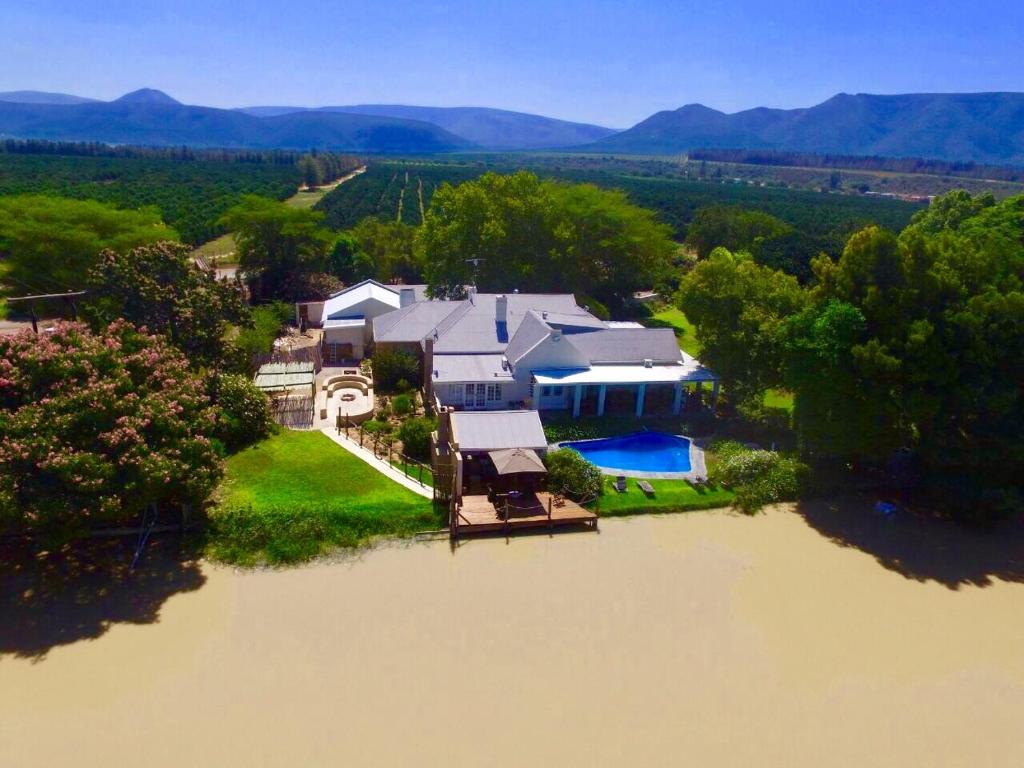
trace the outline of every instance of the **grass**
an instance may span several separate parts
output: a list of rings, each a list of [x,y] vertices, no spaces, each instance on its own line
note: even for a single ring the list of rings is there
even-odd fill
[[[654,416],[638,419],[633,416],[583,416],[576,418],[567,415],[547,416],[543,419],[543,426],[547,440],[552,443],[570,440],[580,440],[613,437],[631,434],[645,429],[673,434],[698,435],[706,431],[706,425],[693,421],[694,417],[672,416]]]
[[[206,545],[208,554],[218,560],[242,565],[294,563],[307,560],[337,547],[358,547],[376,535],[401,536],[444,526],[444,512],[436,510],[432,502],[397,484],[340,447],[321,433],[283,430],[267,440],[228,458],[218,501],[210,515]]]
[[[676,308],[670,307],[655,313],[648,321],[647,325],[653,327],[671,327],[675,332],[680,349],[694,357],[698,357],[701,350],[700,344],[696,337],[695,328],[682,311]]]
[[[731,491],[714,486],[696,487],[683,480],[649,480],[655,491],[654,498],[649,498],[639,489],[634,478],[627,478],[627,491],[621,494],[613,488],[614,478],[605,477],[605,491],[600,501],[600,517],[609,517],[653,513],[666,513],[706,509],[731,505],[734,495]]]
[[[233,233],[227,233],[203,244],[194,249],[193,254],[205,257],[211,266],[234,266],[238,263],[235,256],[236,248],[235,239]]]
[[[792,415],[794,405],[794,399],[792,393],[782,390],[770,389],[766,391],[764,398],[764,403],[767,407],[783,409]]]
[[[7,304],[6,299],[0,297],[0,320],[7,319]]]

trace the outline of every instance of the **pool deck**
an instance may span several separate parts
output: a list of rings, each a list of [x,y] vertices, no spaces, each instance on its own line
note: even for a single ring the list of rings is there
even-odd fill
[[[707,472],[704,451],[697,445],[695,440],[685,435],[673,435],[689,441],[690,451],[689,455],[691,470],[683,472],[662,472],[635,470],[601,466],[597,465],[602,474],[608,476],[623,476],[641,479],[675,479],[691,481],[703,481],[707,479]],[[584,440],[572,440],[564,441],[550,445],[548,450],[554,450],[565,447],[570,443],[581,443],[612,439],[607,437]]]
[[[465,495],[457,514],[456,524],[451,529],[452,538],[470,534],[500,532],[510,532],[515,529],[571,526],[597,529],[598,515],[568,499],[561,499],[557,504],[550,493],[538,492],[531,497],[529,501],[521,502],[506,516],[484,495]]]

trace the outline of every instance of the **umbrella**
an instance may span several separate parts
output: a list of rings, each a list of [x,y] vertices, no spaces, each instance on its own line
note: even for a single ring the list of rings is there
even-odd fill
[[[489,455],[498,473],[502,475],[525,473],[546,473],[546,469],[536,452],[530,449],[518,448],[490,451]]]

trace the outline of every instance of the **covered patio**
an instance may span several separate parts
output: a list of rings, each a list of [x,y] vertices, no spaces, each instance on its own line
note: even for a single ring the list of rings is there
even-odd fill
[[[583,369],[540,369],[533,372],[534,387],[552,388],[560,387],[565,394],[564,407],[571,410],[573,417],[593,414],[601,417],[607,413],[631,414],[639,418],[646,413],[661,413],[679,415],[686,408],[704,403],[704,385],[710,384],[710,408],[716,407],[719,390],[718,377],[690,357],[684,365],[619,366],[601,365]]]

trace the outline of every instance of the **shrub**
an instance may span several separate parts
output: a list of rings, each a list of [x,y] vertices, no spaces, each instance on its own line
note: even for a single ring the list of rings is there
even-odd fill
[[[411,397],[407,394],[401,394],[394,397],[391,402],[392,413],[397,417],[404,417],[410,414],[413,408],[413,403]]]
[[[713,448],[718,460],[710,474],[710,480],[733,490],[736,495],[734,502],[736,508],[748,514],[753,514],[768,504],[795,499],[805,484],[809,471],[806,465],[797,460],[774,451],[752,450],[732,441],[716,443]]]
[[[217,377],[212,381],[213,399],[220,409],[216,434],[228,450],[234,451],[267,437],[273,428],[269,400],[265,393],[256,387],[254,383],[245,376],[234,374],[225,374]]]
[[[399,382],[403,380],[408,381],[418,380],[419,362],[415,356],[403,351],[377,348],[374,353],[372,361],[375,390],[382,392],[393,392],[398,391]]]
[[[237,339],[237,344],[251,360],[253,355],[266,354],[272,351],[274,342],[278,337],[282,329],[293,319],[294,313],[293,306],[284,302],[275,302],[254,308],[252,312],[252,326],[240,329]]]
[[[434,418],[422,417],[408,419],[399,427],[398,436],[404,447],[404,453],[410,457],[422,460],[426,460],[430,458],[431,433],[437,428]]]
[[[362,426],[364,431],[369,434],[385,434],[391,432],[393,428],[392,425],[384,421],[377,419],[372,419],[363,423]]]
[[[598,496],[603,493],[603,480],[600,470],[577,452],[570,449],[559,449],[548,454],[545,460],[548,469],[547,484],[549,489],[555,492],[564,492],[573,499],[582,500]]]

